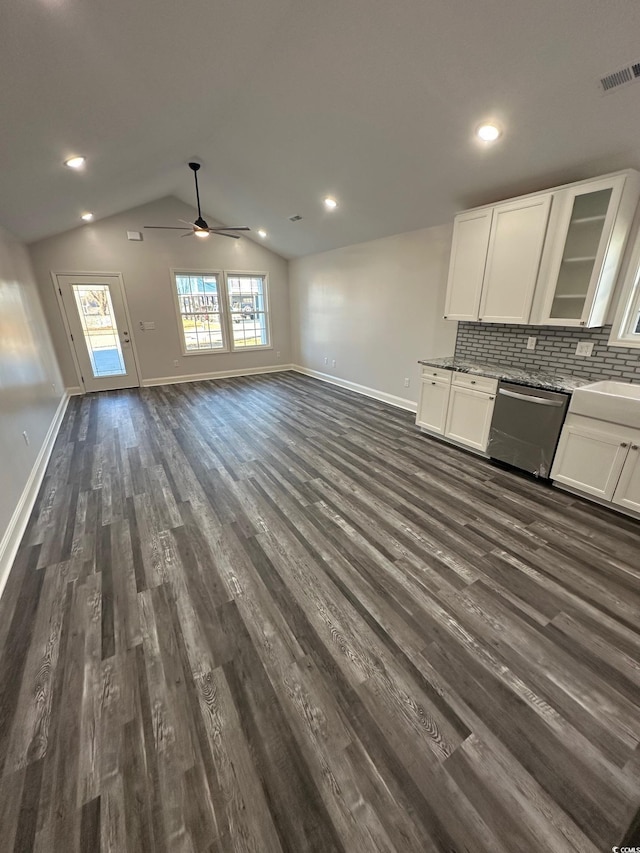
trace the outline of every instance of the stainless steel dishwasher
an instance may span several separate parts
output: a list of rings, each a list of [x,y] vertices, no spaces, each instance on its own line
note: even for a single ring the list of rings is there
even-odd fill
[[[559,392],[552,392],[532,387],[499,382],[486,453],[492,458],[529,472],[538,477],[548,478],[569,402],[569,395]]]

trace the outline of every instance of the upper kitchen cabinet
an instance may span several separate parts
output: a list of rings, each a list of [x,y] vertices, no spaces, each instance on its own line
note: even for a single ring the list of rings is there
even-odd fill
[[[465,320],[477,320],[478,316],[493,213],[491,207],[457,215],[454,221],[454,229],[445,306],[445,315],[446,319]]]
[[[550,193],[499,205],[494,208],[478,319],[484,322],[492,323],[529,324],[534,294],[543,251],[552,198]]]
[[[553,213],[541,276],[540,308],[533,319],[540,325],[584,326],[589,327],[602,326],[605,322],[639,195],[639,181],[637,173],[630,171],[561,189],[555,193]]]
[[[445,311],[445,319],[493,323],[590,326],[602,325],[605,321],[640,192],[640,177],[636,171],[627,171],[558,188],[458,214],[455,220]]]

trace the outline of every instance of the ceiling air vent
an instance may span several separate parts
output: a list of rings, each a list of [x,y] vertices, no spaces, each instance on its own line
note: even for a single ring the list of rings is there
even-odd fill
[[[600,79],[600,87],[603,94],[607,94],[612,91],[626,86],[640,79],[640,63],[635,63],[627,66]]]
[[[289,221],[293,222],[297,222],[301,220],[302,220],[303,217],[300,215],[294,215],[290,217],[289,216]]]

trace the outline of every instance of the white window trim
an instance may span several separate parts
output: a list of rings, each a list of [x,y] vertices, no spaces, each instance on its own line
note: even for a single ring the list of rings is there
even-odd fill
[[[175,312],[182,355],[187,357],[198,356],[205,356],[228,353],[231,351],[229,347],[229,330],[227,322],[226,299],[226,285],[223,271],[214,269],[188,269],[180,267],[170,269],[170,279]],[[187,350],[177,289],[176,275],[202,275],[217,276],[219,304],[221,305],[221,326],[224,347],[212,349]]]
[[[265,350],[272,350],[273,348],[271,329],[271,307],[269,274],[265,271],[237,270],[224,270],[224,284],[226,312],[230,326],[232,316],[229,297],[228,295],[227,278],[236,276],[259,277],[264,278],[264,284],[266,292],[264,301],[266,306],[265,315],[267,336],[269,343],[264,345],[245,347],[247,346],[236,347],[234,343],[233,330],[231,329],[229,338],[231,345],[231,351],[235,353],[246,353]]]
[[[617,347],[640,348],[640,335],[634,335],[627,331],[632,318],[637,317],[640,306],[640,230],[636,235],[635,242],[618,301],[610,337],[608,343],[608,347]]]

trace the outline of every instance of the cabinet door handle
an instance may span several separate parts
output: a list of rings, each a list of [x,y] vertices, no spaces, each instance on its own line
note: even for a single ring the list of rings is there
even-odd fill
[[[431,382],[432,385],[436,385],[436,382],[434,381]]]
[[[621,442],[620,445],[621,447],[626,448],[628,445],[628,443],[626,442]]]
[[[493,400],[496,398],[493,396],[489,396],[490,401],[491,400]]]
[[[476,380],[471,380],[470,383],[471,385],[475,385],[476,384]]]
[[[634,444],[632,445],[631,446],[631,450],[637,451],[639,448],[639,446]]]

